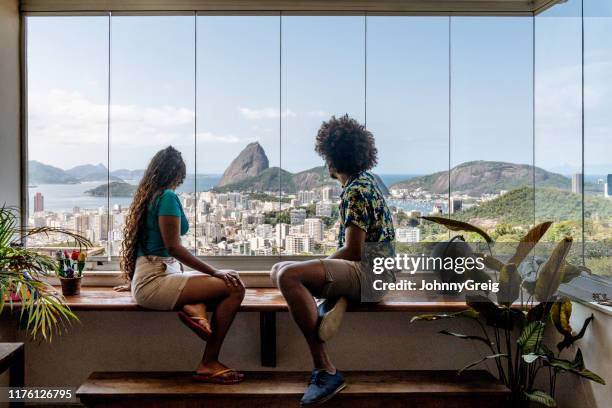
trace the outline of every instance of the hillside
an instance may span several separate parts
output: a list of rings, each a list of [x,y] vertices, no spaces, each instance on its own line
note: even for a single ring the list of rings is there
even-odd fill
[[[284,193],[293,194],[301,190],[310,190],[329,185],[337,185],[336,181],[330,178],[327,168],[323,165],[296,173],[292,173],[277,167],[268,167],[268,159],[262,147],[257,143],[251,143],[234,159],[224,173],[223,177],[213,190],[219,192],[228,192],[232,191],[247,192],[279,191],[279,187]],[[383,194],[388,195],[389,191],[380,177],[375,175]]]
[[[134,193],[137,187],[128,183],[115,181],[110,183],[110,193],[111,197],[131,197]],[[95,197],[107,197],[108,184],[103,184],[92,189],[85,191],[85,194]]]
[[[513,190],[533,183],[533,167],[529,165],[492,161],[474,161],[461,164],[451,169],[451,177],[450,182],[454,192],[478,197],[485,193],[497,193],[501,190]],[[448,191],[448,172],[444,171],[428,175],[413,178],[393,184],[390,189],[410,189],[414,190],[418,188],[437,194],[442,194]],[[535,179],[538,186],[544,188],[552,188],[569,189],[571,184],[570,179],[560,174],[549,172],[535,166]]]
[[[269,168],[269,161],[261,145],[257,142],[254,142],[247,145],[231,163],[227,168],[218,184],[219,187],[239,183],[249,178],[259,176],[263,172]]]
[[[79,182],[78,179],[68,174],[62,169],[33,160],[29,161],[28,175],[30,184],[75,184]]]
[[[295,186],[293,183],[293,176],[291,173],[276,167],[272,167],[264,170],[259,174],[242,180],[237,182],[224,185],[218,185],[214,187],[214,191],[219,192],[229,192],[233,191],[246,192],[278,191],[279,187],[279,183],[282,183],[281,188],[284,192],[295,191]]]
[[[94,165],[88,164],[76,166],[67,170],[52,166],[33,160],[29,160],[29,180],[30,184],[76,184],[81,182],[100,181],[107,181],[108,176],[109,178],[107,167],[102,164]],[[121,181],[123,180],[114,173],[116,172],[111,172],[110,177],[111,181]]]
[[[453,217],[462,220],[481,224],[489,222],[519,224],[532,224],[534,217],[534,188],[521,187],[494,199],[483,203],[479,206],[454,214]],[[581,195],[553,188],[537,189],[535,196],[535,212],[537,220],[563,221],[581,219]],[[612,219],[612,200],[601,197],[585,196],[585,209],[592,214],[596,214],[603,219]]]

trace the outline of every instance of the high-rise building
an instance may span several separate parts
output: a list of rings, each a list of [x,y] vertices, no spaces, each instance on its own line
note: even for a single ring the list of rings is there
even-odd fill
[[[272,226],[271,224],[261,224],[256,226],[255,231],[256,237],[264,239],[268,239],[272,238],[273,235]],[[251,246],[255,248],[253,245]]]
[[[319,242],[323,241],[323,234],[324,228],[322,220],[318,218],[308,218],[304,220],[304,232],[311,238],[315,241]]]
[[[608,174],[606,180],[606,182],[604,188],[604,196],[608,198],[611,197],[612,197],[612,174]]]
[[[294,255],[306,253],[311,253],[311,239],[308,235],[304,234],[291,234],[286,237],[285,243],[285,250],[288,255]]]
[[[297,195],[297,200],[302,204],[308,204],[316,200],[316,194],[314,191],[308,190],[306,191],[299,191]]]
[[[450,203],[451,213],[453,213],[460,212],[462,208],[462,201],[460,198],[452,197],[451,198]]]
[[[44,211],[44,197],[40,192],[36,192],[34,196],[34,211],[35,213]]]
[[[275,227],[275,236],[277,243],[281,246],[282,246],[286,237],[289,233],[289,225],[285,223],[277,223]]]
[[[583,191],[583,178],[581,173],[575,173],[572,177],[571,184],[572,192],[575,193],[582,193]]]
[[[414,242],[420,242],[420,229],[415,227],[405,227],[401,228],[396,228],[396,240],[403,243]]]
[[[305,219],[306,219],[306,210],[304,209],[295,209],[290,211],[290,221],[291,225],[298,225],[303,224]]]
[[[316,203],[316,216],[320,217],[324,216],[325,217],[331,217],[332,213],[332,206],[331,202],[327,201],[321,201]]]

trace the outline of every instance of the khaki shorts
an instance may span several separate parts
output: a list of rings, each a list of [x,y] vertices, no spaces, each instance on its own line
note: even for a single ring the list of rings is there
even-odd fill
[[[158,310],[173,310],[181,293],[189,279],[193,276],[202,273],[198,272],[183,272],[181,264],[173,258],[154,256],[141,256],[137,258],[135,270],[131,285],[131,291],[134,298],[139,305],[146,308]]]
[[[361,263],[342,259],[320,259],[325,271],[325,276],[326,282],[321,293],[321,298],[336,298],[344,296],[350,301],[355,302],[361,301]]]

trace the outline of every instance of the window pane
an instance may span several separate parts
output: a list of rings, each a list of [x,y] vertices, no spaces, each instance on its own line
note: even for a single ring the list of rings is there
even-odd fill
[[[279,115],[280,64],[279,58],[280,16],[198,16],[198,34],[197,53],[198,69],[197,156],[198,192],[197,209],[198,253],[202,255],[277,255],[278,245],[274,232],[280,202],[279,185],[280,147]]]
[[[110,145],[111,167],[111,211],[112,255],[118,255],[122,238],[122,227],[126,212],[131,202],[131,195],[149,161],[157,151],[170,145],[180,150],[187,167],[187,177],[184,183],[177,189],[185,211],[190,221],[190,230],[184,238],[184,245],[195,251],[195,230],[194,226],[195,208],[195,149],[194,128],[195,124],[194,101],[195,77],[194,73],[195,53],[195,18],[191,16],[112,16],[111,71],[111,136]]]
[[[610,154],[612,150],[612,67],[612,6],[609,1],[599,0],[585,0],[584,5],[584,68],[585,82],[584,86],[585,98],[584,168],[585,174],[584,188],[585,220],[585,262],[596,274],[608,276],[612,275],[612,158]]]
[[[105,185],[108,173],[107,152],[108,17],[27,17],[28,141],[29,177],[28,183],[29,201],[29,225],[59,227],[75,230],[93,241],[96,247],[90,253],[98,255],[105,253],[108,229],[107,192]],[[65,236],[35,236],[28,240],[28,244],[34,246],[66,246]]]
[[[314,151],[315,138],[322,121],[328,120],[332,114],[337,116],[347,114],[359,121],[365,121],[364,95],[365,87],[364,59],[365,55],[364,38],[365,31],[364,16],[289,16],[282,18],[282,119],[281,180],[283,201],[290,201],[283,204],[283,225],[280,234],[284,242],[283,253],[288,255],[331,252],[336,246],[337,232],[337,200],[339,193],[339,184],[330,179],[322,160]]]
[[[492,232],[496,240],[503,241],[517,241],[534,221],[533,191],[532,78],[532,18],[521,17],[453,17],[451,23],[452,70],[451,155],[451,212],[457,218],[473,222]]]
[[[447,210],[448,196],[448,168],[449,140],[448,136],[449,106],[448,80],[449,58],[448,17],[368,17],[367,104],[368,128],[375,134],[380,161],[374,171],[379,174],[391,192],[388,203],[393,209],[398,241],[413,239],[425,241],[433,241],[449,238],[446,230],[431,223],[420,224],[417,216]]]
[[[536,252],[539,255],[543,255],[543,250],[550,251],[566,234],[575,238],[569,260],[577,264],[582,264],[582,196],[581,192],[582,152],[581,59],[582,48],[581,41],[581,1],[575,0],[551,8],[536,17],[536,51],[535,92],[536,98],[535,127],[535,164],[538,171],[536,175],[535,213],[537,222],[554,221]]]

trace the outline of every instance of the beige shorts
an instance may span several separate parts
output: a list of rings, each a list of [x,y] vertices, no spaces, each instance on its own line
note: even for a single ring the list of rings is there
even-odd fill
[[[146,308],[158,310],[173,310],[181,293],[190,277],[202,273],[198,272],[183,272],[181,264],[175,259],[170,257],[148,256],[141,256],[137,258],[135,270],[131,285],[131,291],[134,298],[139,305]]]
[[[320,259],[325,271],[325,276],[326,282],[321,293],[321,298],[336,298],[344,296],[350,301],[355,302],[361,301],[361,263],[342,259]]]

